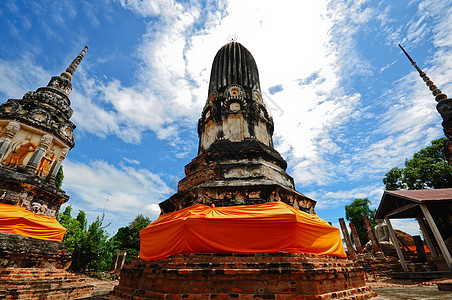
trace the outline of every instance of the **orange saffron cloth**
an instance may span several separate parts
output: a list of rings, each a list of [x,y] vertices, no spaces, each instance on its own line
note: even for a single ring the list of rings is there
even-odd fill
[[[62,241],[62,240],[67,229],[62,226],[55,218],[50,217],[33,213],[23,208],[14,205],[0,204],[0,232],[7,233],[12,233],[30,237],[44,240],[57,241]]]
[[[140,258],[144,260],[155,260],[165,258],[175,254],[242,253],[264,253],[281,251],[346,257],[339,230],[320,218],[316,215],[305,213],[282,202],[278,201],[263,204],[244,206],[218,207],[210,207],[200,204],[196,204],[187,208],[163,215],[140,232]]]

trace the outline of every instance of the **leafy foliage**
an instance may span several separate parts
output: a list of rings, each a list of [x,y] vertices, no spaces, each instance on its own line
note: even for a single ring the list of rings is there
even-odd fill
[[[355,198],[353,202],[345,206],[346,219],[355,225],[361,244],[364,245],[368,240],[366,232],[366,227],[364,222],[363,215],[367,215],[371,221],[372,225],[376,225],[374,218],[374,211],[370,209],[369,205],[371,204],[370,200],[366,198]]]
[[[55,184],[58,189],[61,189],[64,177],[63,170],[63,166],[60,166],[60,167],[57,174],[55,178]]]
[[[447,138],[440,138],[442,139],[432,140],[432,145],[424,148],[414,154],[412,158],[405,161],[405,168],[393,168],[387,173],[383,179],[383,182],[386,190],[410,189],[443,188],[452,188],[452,169],[442,151],[443,146]]]
[[[57,219],[64,227],[68,229],[63,240],[69,251],[72,251],[72,261],[70,269],[78,272],[91,270],[95,272],[108,271],[112,261],[114,246],[114,239],[110,238],[105,229],[109,225],[103,226],[103,218],[97,217],[97,219],[88,226],[86,216],[84,211],[80,211],[76,218],[71,217],[72,206],[68,206],[62,214],[58,214]]]
[[[139,235],[140,231],[148,226],[152,222],[148,217],[144,217],[141,213],[135,217],[135,218],[128,226],[119,228],[117,233],[115,236],[116,245],[118,248],[127,250],[126,264],[128,263],[139,254],[140,246],[140,239]]]

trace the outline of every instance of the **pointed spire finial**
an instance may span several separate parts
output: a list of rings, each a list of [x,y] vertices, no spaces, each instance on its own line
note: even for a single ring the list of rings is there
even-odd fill
[[[447,99],[447,95],[445,94],[439,89],[437,87],[423,71],[418,67],[416,63],[409,55],[399,43],[398,46],[399,46],[410,61],[411,63],[416,69],[419,73],[420,77],[421,77],[432,92],[432,93],[435,97],[435,100],[438,102],[442,100]]]
[[[81,52],[72,62],[66,70],[66,71],[61,74],[62,77],[66,78],[70,81],[72,80],[72,76],[76,70],[84,56],[88,47],[89,46],[85,46],[85,47]]]
[[[237,42],[238,36],[235,34],[229,34],[227,38],[227,39],[230,43],[235,42]]]

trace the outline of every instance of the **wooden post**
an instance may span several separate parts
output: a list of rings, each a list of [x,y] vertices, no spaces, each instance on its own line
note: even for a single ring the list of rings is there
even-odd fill
[[[422,217],[423,216],[418,215],[416,218],[419,224],[420,228],[422,232],[428,247],[431,253],[434,258],[438,257],[438,255],[432,241],[428,230],[427,229]]]
[[[372,243],[375,253],[380,252],[382,252],[381,248],[375,235],[373,228],[369,219],[368,216],[364,215],[363,216],[363,217],[365,224],[367,228],[367,234]]]
[[[416,246],[416,250],[419,261],[424,262],[427,260],[426,257],[426,255],[423,243],[421,237],[418,235],[412,237],[414,241]]]
[[[390,218],[385,217],[386,224],[388,225],[390,237],[393,243],[395,248],[401,264],[403,269],[405,272],[409,272],[408,269],[407,265],[397,239],[391,223],[389,219]]]
[[[356,228],[354,224],[350,222],[349,224],[351,231],[351,232],[356,249],[358,253],[363,253],[363,251]]]
[[[343,218],[339,218],[339,221],[343,234],[346,244],[348,252],[349,259],[353,260],[357,260],[356,254],[352,244],[350,238],[345,222]]]
[[[429,226],[433,233],[441,251],[450,271],[452,271],[452,259],[449,252],[439,231],[428,209],[425,204],[420,204],[421,209],[426,219]]]

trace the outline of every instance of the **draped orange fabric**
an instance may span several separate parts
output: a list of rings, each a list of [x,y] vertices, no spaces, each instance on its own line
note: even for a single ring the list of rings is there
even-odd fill
[[[64,235],[67,230],[54,218],[42,215],[32,213],[25,209],[14,205],[0,204],[0,232],[17,234],[34,238],[45,240],[58,241],[62,241]]]
[[[218,208],[197,204],[181,210],[162,215],[154,222],[140,232],[140,258],[146,260],[157,260],[176,254],[239,253],[260,253],[284,251],[346,257],[338,228],[333,227],[316,215],[306,213],[279,201],[262,204],[246,206],[218,207]]]

